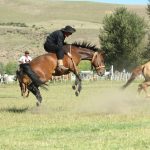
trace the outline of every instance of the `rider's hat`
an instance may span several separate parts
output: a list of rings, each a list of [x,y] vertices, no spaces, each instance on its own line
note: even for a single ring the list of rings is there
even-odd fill
[[[25,51],[25,54],[29,54],[29,51]]]
[[[60,29],[64,32],[71,33],[71,34],[77,31],[76,30],[76,29],[68,25],[66,26],[65,27],[65,28]]]

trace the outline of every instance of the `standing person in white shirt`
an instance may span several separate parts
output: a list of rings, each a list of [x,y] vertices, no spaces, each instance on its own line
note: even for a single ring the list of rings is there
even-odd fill
[[[29,55],[29,51],[25,51],[24,55],[20,57],[19,62],[20,64],[29,63],[32,59]]]

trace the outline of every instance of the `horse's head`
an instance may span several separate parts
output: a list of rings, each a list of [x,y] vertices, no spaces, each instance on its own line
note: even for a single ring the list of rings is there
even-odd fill
[[[93,55],[93,57],[91,63],[93,67],[94,65],[95,71],[96,69],[97,74],[101,76],[104,75],[105,70],[104,59],[104,52],[100,51],[101,52],[95,52]]]
[[[91,63],[92,65],[95,69],[97,73],[97,74],[102,76],[103,75],[105,71],[104,58],[104,52],[98,50],[101,50],[95,46],[97,45],[93,45],[90,43],[83,41],[82,43],[78,42],[74,42],[72,45],[79,48],[76,49],[80,55],[81,58],[79,59],[84,60],[91,60]],[[91,59],[92,57],[92,61]]]

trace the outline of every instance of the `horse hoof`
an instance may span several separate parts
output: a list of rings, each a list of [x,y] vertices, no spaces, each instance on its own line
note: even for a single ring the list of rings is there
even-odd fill
[[[41,104],[42,101],[42,98],[41,96],[38,100]]]
[[[40,103],[38,102],[36,102],[36,106],[39,107],[40,105]]]
[[[75,93],[76,96],[79,96],[79,92],[77,90]]]
[[[75,84],[74,86],[73,84],[72,89],[75,90],[76,88]]]
[[[42,102],[42,98],[41,95],[36,95],[36,97],[39,103],[40,102],[41,103]]]

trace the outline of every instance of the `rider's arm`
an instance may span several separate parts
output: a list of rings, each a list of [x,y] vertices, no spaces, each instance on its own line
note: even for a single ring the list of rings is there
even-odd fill
[[[22,63],[20,64],[24,63],[24,57],[22,56],[21,58],[20,56],[19,63]]]

